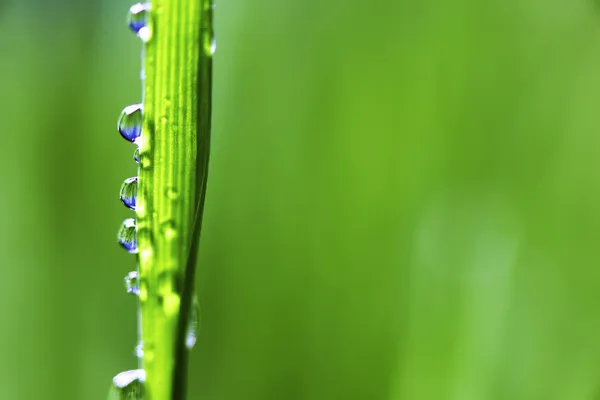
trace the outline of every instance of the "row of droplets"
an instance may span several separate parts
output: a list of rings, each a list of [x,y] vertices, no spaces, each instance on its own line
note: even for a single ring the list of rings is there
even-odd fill
[[[133,158],[138,164],[140,161],[140,150],[139,146],[142,134],[143,110],[143,104],[135,104],[125,107],[118,118],[117,129],[121,136],[126,140],[136,145]],[[151,37],[150,27],[148,23],[150,16],[150,3],[137,3],[130,7],[128,15],[128,27],[146,43]],[[137,239],[137,226],[135,218],[128,218],[123,221],[117,235],[117,239],[121,246],[132,254],[138,253]],[[127,178],[123,183],[120,190],[120,199],[125,206],[129,209],[135,211],[137,206],[138,184],[138,177]],[[138,275],[138,271],[132,271],[125,278],[126,289],[128,293],[139,295]]]
[[[139,164],[140,160],[140,151],[139,146],[142,133],[143,108],[142,104],[134,104],[124,108],[119,117],[117,125],[118,132],[126,140],[135,144],[134,160]],[[115,399],[131,398],[144,399],[144,390],[145,372],[142,368],[119,373],[113,379],[113,386],[111,390],[111,396]],[[128,17],[128,26],[143,42],[147,42],[151,36],[150,28],[148,23],[150,12],[150,3],[137,3],[130,7]],[[138,250],[137,243],[137,227],[135,218],[128,218],[123,221],[117,235],[117,239],[121,246],[130,253],[136,254]],[[129,209],[135,211],[137,205],[138,183],[138,176],[126,179],[123,183],[120,190],[120,198],[123,204]],[[139,276],[137,270],[128,273],[125,278],[125,284],[127,293],[139,296]],[[143,345],[140,339],[133,353],[141,359],[143,353]]]
[[[124,139],[135,144],[136,148],[133,157],[136,162],[140,163],[140,153],[139,142],[142,135],[143,104],[134,104],[124,108],[117,123],[117,129]],[[113,385],[111,391],[111,398],[118,399],[128,398],[137,399],[144,399],[144,382],[146,378],[146,373],[142,368],[118,373],[113,379]],[[150,40],[150,27],[148,23],[150,15],[150,3],[137,3],[130,7],[127,22],[131,30],[144,42]],[[117,240],[128,252],[133,254],[137,253],[137,228],[135,218],[127,218],[121,225],[117,234]],[[135,211],[137,205],[138,177],[126,178],[123,183],[119,196],[124,205],[131,210]],[[125,285],[127,292],[137,296],[140,292],[139,285],[138,270],[129,272],[125,277]],[[140,358],[143,354],[143,345],[140,339],[133,353]]]
[[[140,165],[140,141],[142,134],[143,104],[134,104],[124,108],[118,119],[117,128],[121,136],[126,140],[136,145],[133,158]],[[113,390],[117,390],[117,398],[123,398],[123,396],[132,396],[137,399],[143,398],[143,383],[145,379],[145,371],[141,368],[120,373],[113,378]],[[150,3],[138,3],[129,8],[128,23],[130,29],[144,42],[148,42],[152,35],[151,28],[149,24],[150,12]],[[138,253],[137,238],[137,226],[135,218],[128,218],[123,221],[117,235],[117,240],[129,253],[134,254]],[[123,204],[131,210],[136,211],[138,190],[138,176],[126,179],[121,187],[120,198]],[[187,328],[186,347],[191,350],[196,342],[197,332],[199,321],[199,303],[194,299]],[[138,270],[127,273],[125,280],[126,292],[137,296],[140,292]],[[143,342],[140,340],[133,353],[139,358],[143,357]],[[216,42],[213,35],[210,47],[210,55],[214,54],[216,47]],[[142,160],[142,168],[147,163]]]
[[[142,133],[143,109],[143,104],[133,104],[124,108],[118,119],[117,127],[118,131],[124,139],[135,144],[136,146],[133,157],[136,163],[140,164],[140,150],[139,146]],[[150,16],[150,3],[137,3],[130,7],[128,15],[128,26],[143,42],[147,42],[151,37],[150,27],[148,23]],[[137,243],[137,226],[135,218],[127,218],[122,224],[118,232],[117,238],[119,243],[130,253],[136,254],[138,250]],[[120,199],[127,208],[136,211],[138,187],[138,176],[127,178],[123,183],[120,190]],[[138,271],[132,271],[125,277],[125,281],[127,293],[139,295]]]

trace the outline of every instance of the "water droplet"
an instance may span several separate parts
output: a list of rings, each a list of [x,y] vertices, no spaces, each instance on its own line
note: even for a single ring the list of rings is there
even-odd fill
[[[172,200],[177,200],[179,196],[179,194],[176,188],[171,186],[165,190],[166,197]]]
[[[200,311],[199,302],[195,296],[190,312],[190,316],[188,321],[186,337],[186,347],[190,350],[195,346],[197,339],[197,334],[199,326],[199,319]]]
[[[216,50],[216,38],[213,32],[209,35],[204,35],[203,40],[203,50],[206,55],[210,56],[214,55],[214,54]]]
[[[134,152],[133,157],[136,163],[139,163],[140,161],[140,151],[139,147],[137,147]]]
[[[210,48],[210,54],[213,55],[215,54],[217,46],[216,37],[213,35]]]
[[[118,132],[128,141],[134,142],[141,136],[142,128],[142,120],[143,108],[142,104],[134,104],[124,108],[118,120]]]
[[[139,156],[141,168],[146,170],[151,168],[151,159],[148,153],[146,152],[141,152]]]
[[[175,222],[172,220],[168,220],[163,222],[162,222],[160,226],[162,232],[164,236],[167,240],[171,240],[177,236],[177,231]]]
[[[134,355],[138,358],[142,358],[144,354],[144,349],[143,342],[144,341],[140,340],[134,349]]]
[[[137,242],[136,221],[132,218],[127,218],[122,224],[118,232],[118,242],[129,252],[133,254],[137,253]]]
[[[133,177],[125,180],[121,187],[120,194],[120,198],[124,205],[130,209],[135,210],[136,206],[137,195],[138,187],[138,177]]]
[[[139,295],[139,291],[140,291],[139,287],[138,278],[138,272],[136,271],[131,271],[124,279],[124,280],[127,292],[135,295]]]
[[[132,5],[129,11],[128,18],[128,24],[130,28],[142,41],[147,42],[151,37],[151,30],[149,25],[150,15],[150,11],[151,7],[149,3],[139,3]]]
[[[109,397],[110,400],[140,400],[144,398],[144,384],[146,376],[144,369],[138,369],[134,370],[126,371],[120,373],[113,378],[113,383]]]

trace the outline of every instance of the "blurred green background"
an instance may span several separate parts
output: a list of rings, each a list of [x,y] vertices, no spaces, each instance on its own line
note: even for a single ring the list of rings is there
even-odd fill
[[[198,284],[203,316],[199,340],[191,358],[190,399],[215,400],[510,400],[600,400],[600,6],[593,0],[464,0],[384,1],[217,0],[213,147],[199,265]],[[0,244],[2,321],[0,325],[0,399],[103,400],[114,374],[135,367],[135,300],[124,292],[123,278],[135,261],[114,243],[117,227],[129,215],[116,196],[122,180],[135,174],[132,146],[121,139],[114,126],[123,106],[140,101],[140,43],[124,24],[129,3],[121,0],[0,0],[0,178]]]

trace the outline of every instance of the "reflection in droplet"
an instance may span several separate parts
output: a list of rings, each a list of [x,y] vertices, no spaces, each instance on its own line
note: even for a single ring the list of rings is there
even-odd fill
[[[133,157],[136,163],[139,163],[140,161],[140,155],[139,157],[140,151],[139,147],[136,147],[135,151],[134,152]]]
[[[151,38],[151,30],[149,25],[150,15],[150,11],[151,7],[149,3],[139,3],[132,5],[129,11],[128,18],[128,24],[130,28],[143,41],[146,42]]]
[[[138,183],[138,177],[133,177],[125,180],[121,187],[120,194],[120,198],[124,205],[130,209],[135,210],[136,206],[137,199]]]
[[[119,243],[129,252],[133,254],[137,253],[137,242],[136,221],[132,218],[127,218],[122,224],[118,232],[117,238]]]
[[[118,130],[122,137],[130,142],[134,142],[141,136],[142,130],[142,104],[135,104],[125,107],[118,119]]]

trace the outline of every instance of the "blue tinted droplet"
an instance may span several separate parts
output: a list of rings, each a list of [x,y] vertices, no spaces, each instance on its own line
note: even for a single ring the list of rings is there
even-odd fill
[[[120,116],[118,122],[118,130],[122,137],[130,142],[134,142],[141,136],[142,130],[142,123],[143,109],[142,104],[136,104],[125,107]]]
[[[149,24],[150,12],[151,7],[149,3],[137,3],[130,7],[128,17],[128,24],[130,28],[142,41],[146,42],[151,38],[151,33]]]
[[[138,163],[140,162],[140,151],[139,147],[137,147],[134,152],[133,157],[135,162]]]
[[[120,194],[120,198],[124,205],[130,209],[135,210],[136,206],[138,186],[138,177],[133,177],[125,180],[121,187]]]
[[[119,243],[129,252],[133,254],[137,253],[137,234],[136,221],[132,218],[127,218],[122,224],[118,232],[117,238]]]

